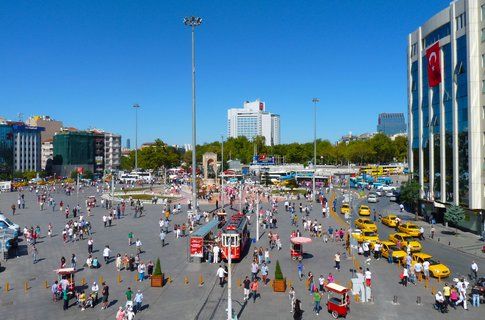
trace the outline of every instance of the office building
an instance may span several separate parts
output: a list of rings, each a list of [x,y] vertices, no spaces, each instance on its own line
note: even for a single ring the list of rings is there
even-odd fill
[[[280,117],[279,115],[266,112],[265,102],[261,102],[259,99],[251,102],[247,101],[243,103],[243,108],[232,108],[228,110],[228,137],[235,137],[244,136],[250,140],[257,136],[265,136],[265,144],[269,146],[280,144]]]
[[[121,135],[118,135],[110,133],[104,133],[104,147],[105,151],[104,158],[104,169],[108,171],[114,170],[118,170],[120,166],[121,156]]]
[[[389,136],[397,134],[406,132],[406,125],[404,115],[403,113],[380,113],[378,119],[377,132],[381,132]]]
[[[409,149],[409,168],[421,186],[420,212],[426,217],[433,217],[438,221],[442,220],[444,211],[452,204],[461,206],[466,209],[466,219],[461,222],[460,226],[478,233],[483,230],[483,217],[481,213],[485,207],[484,143],[485,113],[485,0],[462,0],[451,2],[448,7],[435,15],[408,36],[408,69],[408,103],[409,125],[408,129]]]
[[[131,149],[131,141],[128,137],[126,140],[126,147],[127,149]]]
[[[81,167],[94,173],[95,152],[94,151],[94,137],[93,133],[84,131],[61,131],[54,135],[53,142],[53,151],[54,155],[53,162],[53,169],[56,174],[62,176],[69,176],[71,172],[79,167]]]
[[[8,125],[8,124],[4,122],[0,124],[0,180],[10,179],[13,172],[13,130],[12,126]]]
[[[13,159],[13,167],[14,171],[22,172],[29,171],[41,171],[41,132],[45,129],[41,127],[29,126],[22,122],[11,122],[10,124],[13,130],[13,150],[14,154]]]

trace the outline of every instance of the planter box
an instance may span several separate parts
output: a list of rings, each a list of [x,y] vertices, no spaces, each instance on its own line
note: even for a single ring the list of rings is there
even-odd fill
[[[273,280],[273,288],[274,292],[285,292],[286,290],[286,278],[283,279],[279,280],[276,280],[278,279]]]
[[[162,287],[164,284],[164,276],[163,274],[161,275],[152,275],[151,280],[151,287]]]

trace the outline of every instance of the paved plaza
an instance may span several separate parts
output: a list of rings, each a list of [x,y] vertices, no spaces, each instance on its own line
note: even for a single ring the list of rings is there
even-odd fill
[[[60,234],[67,220],[57,207],[54,212],[49,206],[42,212],[37,205],[35,192],[24,191],[26,202],[26,209],[17,210],[15,216],[11,216],[10,206],[17,201],[18,193],[0,193],[0,210],[21,226],[40,226],[42,238],[38,241],[39,262],[34,265],[24,240],[19,243],[18,256],[12,257],[3,265],[7,268],[0,273],[0,319],[115,319],[116,309],[126,303],[124,293],[129,286],[135,293],[139,288],[144,294],[143,310],[136,315],[136,319],[226,319],[227,286],[219,287],[216,277],[217,264],[187,262],[187,238],[176,239],[173,232],[168,234],[166,247],[160,245],[158,221],[162,213],[161,205],[145,205],[145,214],[140,218],[133,218],[133,211],[127,206],[126,215],[105,229],[101,217],[107,209],[95,206],[91,217],[86,217],[92,224],[94,244],[94,255],[100,259],[102,265],[100,269],[87,269],[82,266],[88,254],[87,240],[64,243]],[[325,242],[320,238],[313,238],[313,243],[305,245],[304,274],[312,272],[316,278],[332,273],[338,283],[347,286],[352,275],[351,269],[360,266],[371,269],[373,276],[373,299],[366,303],[356,303],[352,300],[349,319],[414,319],[418,316],[423,319],[479,319],[485,315],[484,308],[474,308],[469,304],[470,311],[464,313],[461,306],[443,316],[433,309],[434,297],[431,292],[442,288],[443,284],[432,279],[426,286],[423,281],[405,288],[398,284],[400,269],[396,264],[389,264],[384,259],[367,262],[359,256],[355,260],[342,256],[342,268],[339,273],[334,267],[334,255],[338,252],[345,253],[343,242]],[[78,257],[78,271],[75,276],[78,287],[85,282],[85,289],[89,289],[91,282],[103,280],[110,286],[110,307],[103,311],[99,305],[92,309],[80,310],[72,298],[70,309],[62,311],[62,302],[51,302],[50,286],[56,278],[54,271],[58,266],[63,255],[69,263],[72,252]],[[233,307],[239,319],[293,319],[287,293],[274,293],[270,285],[266,286],[260,285],[260,297],[254,302],[244,302],[242,289],[239,285],[246,275],[250,275],[250,267],[254,245],[252,245],[247,256],[233,267]],[[277,217],[279,227],[272,231],[278,233],[282,240],[282,251],[275,249],[270,252],[269,278],[273,279],[275,262],[279,260],[283,274],[295,288],[297,298],[302,301],[303,319],[327,319],[331,317],[323,309],[318,316],[312,311],[312,298],[304,282],[298,280],[297,263],[290,259],[289,233],[295,228],[290,226],[290,216],[280,201]],[[110,246],[112,257],[119,253],[134,253],[136,248],[128,245],[128,235],[130,231],[143,242],[142,261],[155,260],[160,256],[162,271],[172,280],[162,288],[151,288],[148,281],[135,282],[136,272],[125,271],[117,272],[113,261],[107,264],[102,262],[102,250],[106,244]],[[465,274],[474,258],[480,266],[485,267],[484,257],[458,251],[428,240],[423,242],[424,251],[431,253],[451,268],[454,276]],[[327,228],[347,228],[341,214],[332,211],[331,217],[323,219],[319,209],[315,208],[309,215]],[[398,212],[398,205],[383,198],[375,207],[380,211]],[[61,200],[72,207],[76,204],[76,195],[68,196],[60,192],[53,195],[58,204]],[[96,194],[95,188],[88,188],[78,196],[84,212],[84,202],[87,196]],[[171,226],[185,221],[186,205],[182,212],[172,217]],[[257,246],[268,247],[267,230],[262,230]],[[382,239],[392,230],[378,223]],[[48,223],[53,225],[53,237],[46,237]],[[215,205],[202,203],[201,210],[213,210]],[[341,192],[325,195],[330,199],[336,195],[339,203]],[[255,223],[251,223],[251,237],[255,237]],[[308,236],[300,223],[298,227],[304,236]],[[5,286],[7,281],[10,287],[7,292]],[[226,208],[230,214],[237,211]],[[204,285],[198,284],[201,278]],[[263,207],[269,207],[265,201]]]

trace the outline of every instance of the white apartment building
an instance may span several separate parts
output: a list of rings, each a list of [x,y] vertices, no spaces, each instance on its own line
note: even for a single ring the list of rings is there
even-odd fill
[[[279,115],[266,112],[265,103],[258,99],[251,102],[247,101],[243,103],[243,108],[232,108],[228,110],[228,137],[234,137],[245,136],[250,140],[257,136],[264,136],[266,145],[269,146],[280,144],[280,117]]]
[[[420,211],[423,216],[442,221],[444,211],[451,205],[460,205],[465,209],[467,218],[459,225],[477,233],[483,232],[485,217],[481,214],[485,207],[485,0],[460,0],[451,2],[448,7],[432,17],[408,36],[407,68],[408,88],[408,112],[409,168],[421,187]]]
[[[105,151],[104,160],[104,170],[118,170],[120,166],[121,162],[121,135],[114,134],[104,132],[104,147]]]

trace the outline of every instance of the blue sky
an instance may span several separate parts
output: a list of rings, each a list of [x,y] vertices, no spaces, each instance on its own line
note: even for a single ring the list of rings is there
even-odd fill
[[[450,1],[393,0],[268,1],[264,0],[226,1],[136,0],[90,1],[35,1],[1,0],[0,8],[0,115],[15,120],[19,111],[25,115],[46,114],[78,128],[96,127],[122,134],[134,142],[134,118],[133,103],[139,103],[139,142],[150,141],[158,137],[171,144],[191,143],[191,41],[189,29],[183,25],[183,16],[197,15],[205,19],[196,32],[197,55],[198,143],[216,140],[226,131],[227,108],[242,106],[243,101],[259,98],[266,102],[267,110],[281,115],[282,143],[313,140],[312,121],[312,97],[320,98],[317,136],[334,141],[350,131],[357,133],[375,131],[378,112],[406,112],[406,35],[448,5]]]

